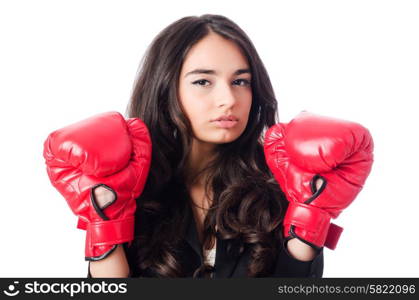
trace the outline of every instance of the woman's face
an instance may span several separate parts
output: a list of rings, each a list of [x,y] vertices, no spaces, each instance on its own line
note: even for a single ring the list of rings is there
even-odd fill
[[[252,101],[251,74],[247,60],[237,45],[215,33],[210,33],[190,49],[183,63],[179,80],[178,96],[182,106],[192,126],[194,137],[201,142],[219,144],[232,142],[242,134],[246,127]]]

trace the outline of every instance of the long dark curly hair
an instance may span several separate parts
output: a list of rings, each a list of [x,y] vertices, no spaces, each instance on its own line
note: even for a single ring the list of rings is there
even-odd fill
[[[255,48],[246,33],[232,21],[224,16],[207,14],[200,16],[191,16],[180,19],[167,27],[157,35],[147,50],[141,62],[128,109],[128,116],[141,118],[149,128],[153,145],[152,162],[148,179],[143,193],[137,200],[136,238],[131,247],[135,248],[135,256],[129,256],[130,264],[134,264],[140,270],[148,270],[160,277],[180,277],[189,276],[178,259],[185,228],[188,192],[185,184],[187,159],[191,149],[192,130],[190,123],[181,107],[178,97],[179,74],[184,60],[190,48],[212,31],[233,42],[241,48],[248,61],[251,72],[252,103],[247,126],[242,135],[233,142],[217,145],[216,156],[202,172],[206,172],[205,190],[207,194],[212,190],[212,204],[205,218],[203,226],[203,248],[211,249],[216,223],[218,233],[221,238],[239,243],[240,253],[247,247],[251,247],[251,258],[247,273],[249,277],[258,277],[269,276],[276,259],[282,240],[282,222],[287,203],[283,194],[266,164],[263,152],[263,135],[267,128],[278,122],[277,103],[268,74]],[[140,230],[143,210],[153,217],[149,221],[150,230]],[[210,266],[203,264],[193,272],[193,277],[205,275],[211,270]]]

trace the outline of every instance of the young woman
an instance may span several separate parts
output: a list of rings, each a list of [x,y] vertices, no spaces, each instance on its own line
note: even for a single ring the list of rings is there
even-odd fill
[[[185,17],[168,26],[155,38],[144,57],[129,106],[129,120],[116,113],[102,114],[54,132],[47,139],[44,152],[51,181],[64,196],[75,214],[79,216],[79,228],[86,229],[86,259],[90,261],[89,276],[101,277],[321,277],[323,270],[323,245],[334,244],[339,232],[329,221],[353,201],[369,173],[372,162],[372,140],[367,130],[358,124],[304,113],[288,124],[278,124],[277,103],[268,75],[261,60],[247,35],[232,21],[220,15],[205,15],[198,17]]]

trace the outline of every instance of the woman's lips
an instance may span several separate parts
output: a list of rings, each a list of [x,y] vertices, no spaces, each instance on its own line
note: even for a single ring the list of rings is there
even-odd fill
[[[238,122],[239,121],[227,120],[220,120],[218,121],[213,121],[213,122],[216,126],[220,128],[224,128],[226,129],[234,127]]]

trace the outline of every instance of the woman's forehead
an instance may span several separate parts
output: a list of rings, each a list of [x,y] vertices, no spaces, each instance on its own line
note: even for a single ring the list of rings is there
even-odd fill
[[[217,75],[222,72],[227,72],[232,73],[238,71],[236,70],[249,69],[246,57],[242,53],[241,49],[233,42],[222,37],[214,33],[208,35],[194,45],[187,54],[183,63],[183,70],[185,74],[192,72],[195,70],[209,70],[214,72],[206,72],[209,74]]]

